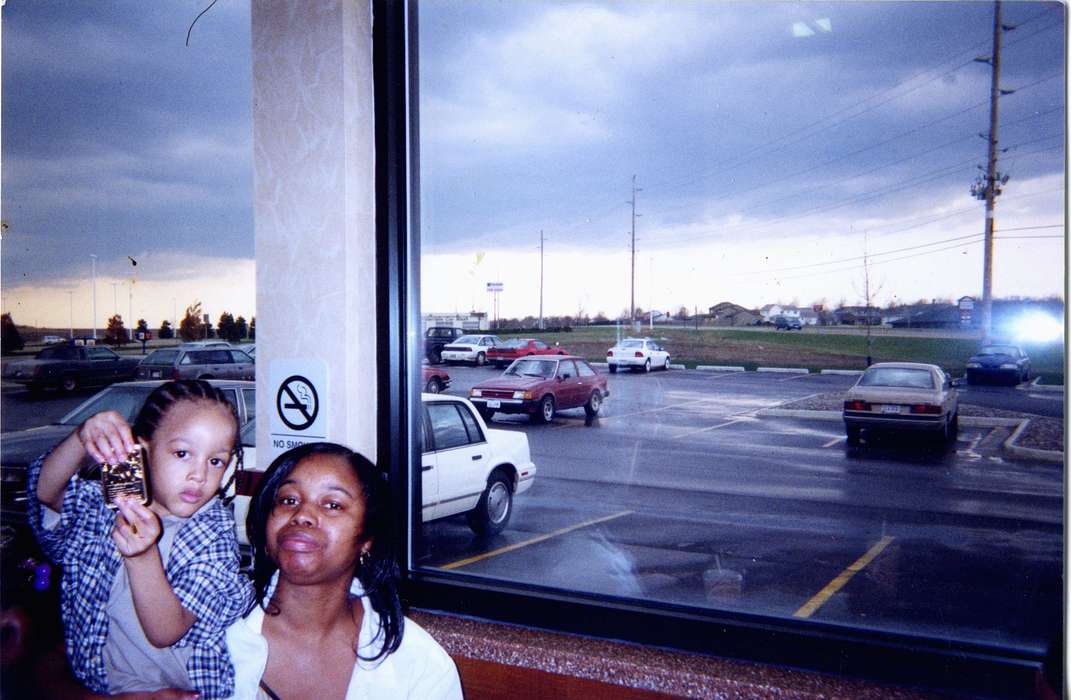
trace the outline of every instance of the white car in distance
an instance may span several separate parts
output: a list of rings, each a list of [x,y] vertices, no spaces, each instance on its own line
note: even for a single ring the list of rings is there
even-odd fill
[[[440,354],[443,361],[447,363],[460,362],[470,362],[482,367],[487,361],[487,350],[496,345],[500,345],[504,342],[497,336],[472,334],[473,335],[464,335],[443,347]]]
[[[669,370],[670,354],[658,342],[651,338],[627,338],[620,341],[607,351],[607,364],[610,373],[616,373],[619,368],[638,369],[648,373],[653,369]]]
[[[532,487],[537,468],[532,461],[527,437],[524,432],[490,429],[467,399],[440,394],[422,394],[423,409],[419,427],[422,448],[421,461],[422,519],[426,522],[465,513],[470,528],[479,535],[490,536],[500,533],[507,525],[513,512],[513,498]],[[250,421],[241,431],[244,454],[245,473],[237,480],[237,495],[233,502],[237,538],[240,545],[249,546],[246,519],[252,494],[263,472],[256,470],[255,421]],[[225,484],[231,475],[228,471],[224,479]]]

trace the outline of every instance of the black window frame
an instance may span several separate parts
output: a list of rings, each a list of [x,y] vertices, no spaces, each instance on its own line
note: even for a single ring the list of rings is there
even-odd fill
[[[376,159],[375,164],[378,388],[377,462],[387,471],[396,514],[395,543],[400,558],[403,596],[412,606],[544,629],[633,642],[754,662],[787,666],[866,680],[977,695],[1014,697],[1031,687],[1042,655],[987,643],[948,640],[733,611],[699,609],[491,580],[462,573],[410,569],[409,533],[421,530],[421,502],[418,435],[409,430],[419,422],[421,365],[419,291],[420,239],[409,230],[419,232],[419,175],[418,129],[419,125],[417,23],[417,1],[373,0],[373,67]]]

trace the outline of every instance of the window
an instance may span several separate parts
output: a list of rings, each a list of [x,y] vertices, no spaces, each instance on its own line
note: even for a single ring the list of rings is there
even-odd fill
[[[1007,483],[966,456],[992,429],[965,426],[956,445],[847,444],[843,423],[778,416],[768,409],[821,406],[832,415],[869,361],[908,359],[949,368],[958,376],[980,344],[979,319],[964,295],[976,293],[982,269],[984,206],[967,184],[986,149],[962,135],[988,130],[988,68],[972,60],[990,47],[994,7],[988,4],[786,3],[538,2],[513,4],[429,2],[417,7],[411,173],[414,179],[408,232],[421,255],[412,262],[420,314],[470,307],[535,338],[532,345],[600,361],[623,335],[650,336],[646,349],[667,352],[687,369],[662,371],[662,356],[615,373],[595,367],[610,389],[597,418],[580,407],[539,414],[541,389],[520,369],[538,358],[520,358],[508,373],[529,413],[497,412],[487,428],[525,438],[539,471],[530,492],[517,496],[510,529],[485,544],[479,562],[448,544],[465,530],[463,519],[445,518],[411,533],[411,551],[435,553],[408,562],[418,601],[510,620],[785,663],[984,690],[986,680],[1040,657],[1061,614],[1062,466],[1020,463],[996,450],[977,457],[1015,465]],[[1009,297],[994,303],[993,328],[1009,327],[1024,295],[1062,319],[1063,241],[1063,13],[1053,4],[1004,4],[1007,23],[1039,32],[1002,49],[1032,91],[1001,98],[1002,144],[1017,144],[1020,190],[1007,183],[996,204],[1009,240],[1018,228],[1057,237],[998,243]],[[1064,348],[1060,340],[1045,346],[1052,381],[1062,384]],[[493,374],[487,367],[452,378],[454,394]],[[483,294],[498,267],[511,273],[502,295]],[[1016,490],[1035,477],[1045,484],[1026,507]],[[470,275],[443,274],[455,260],[469,260]],[[790,319],[804,330],[774,333],[777,320]],[[977,520],[989,507],[1015,517]],[[688,317],[688,324],[657,325],[665,316]]]
[[[579,360],[576,364],[578,371],[578,375],[581,377],[588,377],[595,376],[595,372],[587,363]]]
[[[243,352],[235,350],[230,350],[232,351],[228,351],[232,363],[250,364],[251,358]]]
[[[96,361],[102,361],[100,360],[109,361],[115,360],[119,357],[113,352],[106,348],[100,348],[94,347],[89,350],[90,359]]]
[[[428,414],[431,424],[435,450],[445,450],[465,445],[470,442],[469,431],[458,409],[453,403],[432,403],[427,406]]]

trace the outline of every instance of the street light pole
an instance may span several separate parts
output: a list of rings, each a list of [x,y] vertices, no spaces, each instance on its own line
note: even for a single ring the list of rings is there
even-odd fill
[[[91,284],[92,292],[92,336],[95,340],[97,338],[96,293],[96,288],[95,284],[96,280],[96,265],[97,255],[93,254],[90,255],[92,262]]]
[[[66,292],[69,298],[69,339],[73,339],[73,295],[74,293],[71,289]]]

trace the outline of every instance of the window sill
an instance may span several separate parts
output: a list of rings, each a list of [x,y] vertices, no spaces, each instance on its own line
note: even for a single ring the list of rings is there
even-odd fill
[[[908,689],[768,665],[755,664],[638,645],[546,631],[442,613],[412,610],[408,616],[429,632],[457,662],[468,700],[505,697],[515,700],[550,697],[625,698],[632,700],[685,697],[690,698],[878,698],[900,700],[942,697]]]

